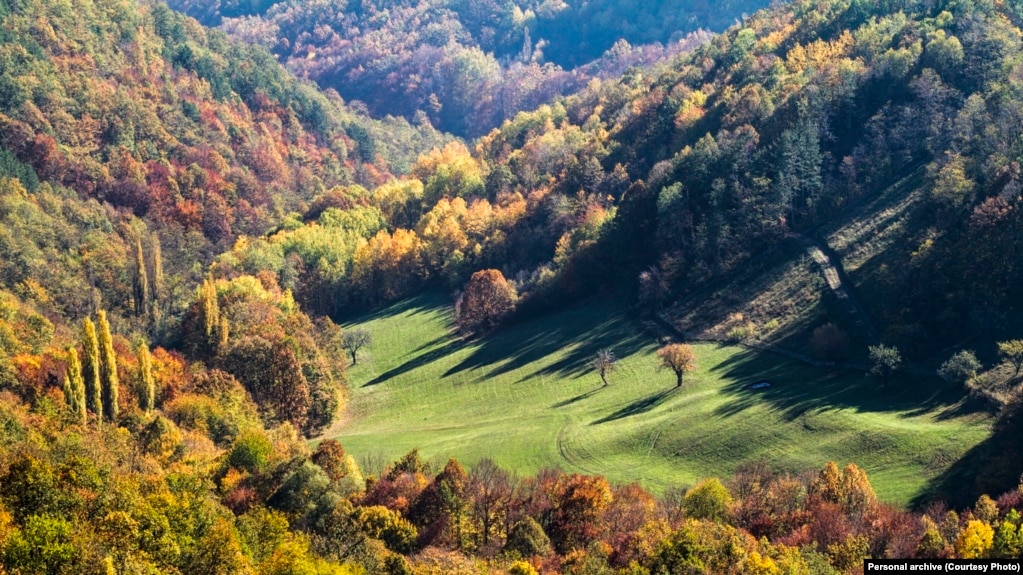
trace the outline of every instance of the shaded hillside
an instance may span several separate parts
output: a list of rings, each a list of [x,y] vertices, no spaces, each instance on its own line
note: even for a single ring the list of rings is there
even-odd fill
[[[519,111],[529,110],[584,87],[592,78],[613,78],[631,66],[644,66],[687,50],[708,34],[680,41],[700,29],[724,29],[743,14],[767,4],[759,0],[708,3],[683,0],[633,4],[617,1],[581,2],[421,0],[286,2],[200,2],[172,0],[169,5],[246,41],[270,48],[293,72],[336,90],[347,99],[361,100],[374,115],[395,114],[411,119],[427,118],[438,128],[467,138],[482,135]]]
[[[580,66],[598,58],[620,39],[635,44],[666,43],[698,29],[723,30],[746,15],[766,6],[765,2],[746,0],[729,0],[713,3],[697,0],[673,0],[636,4],[615,0],[545,2],[541,0],[510,1],[506,0],[436,0],[422,1],[400,0],[334,0],[316,3],[316,13],[324,18],[320,23],[344,34],[333,24],[343,21],[360,26],[378,27],[383,14],[390,16],[411,9],[420,17],[423,26],[437,31],[445,28],[458,31],[458,41],[468,46],[474,45],[504,61],[521,55],[527,27],[531,43],[543,44],[545,60],[568,69]],[[280,15],[302,8],[298,3],[273,0],[221,0],[205,3],[188,0],[173,0],[168,4],[210,26],[218,26],[231,19],[266,16],[269,21],[285,25],[294,22],[295,18],[279,19]],[[292,41],[293,34],[287,33],[281,37]],[[313,35],[313,29],[305,29],[308,36]]]
[[[946,6],[904,1],[895,7],[858,2],[798,3],[756,15],[653,78],[635,74],[567,99],[564,123],[520,131],[512,124],[482,143],[483,158],[513,186],[536,182],[535,174],[554,173],[556,185],[602,197],[601,185],[620,163],[632,180],[642,179],[646,184],[623,196],[616,214],[595,242],[599,259],[581,255],[571,272],[598,279],[626,277],[633,287],[645,265],[655,266],[643,287],[648,302],[686,294],[718,276],[740,269],[793,234],[840,228],[843,214],[873,198],[913,170],[923,169],[916,187],[895,192],[915,194],[897,240],[870,247],[870,231],[864,236],[874,268],[854,265],[849,273],[884,337],[916,354],[960,340],[964,329],[989,338],[1016,334],[1018,290],[1015,223],[1018,195],[1015,117],[1023,107],[1012,71],[1020,34],[1012,8],[963,3]],[[522,161],[536,149],[548,153],[552,142],[578,132],[602,139],[607,155],[576,149],[578,172],[558,169],[566,164]],[[847,245],[838,245],[837,254],[844,257]]]

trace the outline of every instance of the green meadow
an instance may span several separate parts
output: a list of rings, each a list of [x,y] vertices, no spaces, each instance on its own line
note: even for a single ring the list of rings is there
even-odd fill
[[[342,423],[330,432],[371,471],[415,448],[435,463],[454,457],[467,466],[485,456],[523,475],[554,465],[570,472],[602,474],[617,484],[636,481],[657,493],[672,485],[692,484],[708,476],[728,477],[743,462],[765,461],[774,469],[795,473],[819,468],[829,460],[865,467],[881,499],[905,505],[957,459],[989,435],[990,416],[972,411],[960,392],[935,378],[894,378],[886,390],[864,373],[819,369],[772,354],[716,344],[697,344],[699,368],[676,390],[673,372],[657,369],[658,336],[612,300],[593,300],[540,318],[518,323],[480,340],[466,340],[455,334],[448,297],[432,294],[410,299],[344,325],[368,329],[375,340],[349,372],[352,396]],[[620,362],[605,388],[590,363],[598,350],[611,347]],[[762,380],[772,385],[758,389],[749,388]]]

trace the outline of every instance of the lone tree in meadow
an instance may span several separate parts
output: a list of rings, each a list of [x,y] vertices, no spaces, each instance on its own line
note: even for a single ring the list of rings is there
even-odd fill
[[[591,364],[598,373],[603,383],[604,387],[608,386],[607,375],[617,370],[617,359],[610,348],[599,350]]]
[[[1003,360],[1008,362],[1014,366],[1014,377],[1018,376],[1021,368],[1023,368],[1023,340],[1017,339],[998,343],[998,347],[999,355]]]
[[[343,332],[341,347],[351,355],[352,365],[357,364],[357,355],[358,351],[372,343],[372,336],[367,330],[358,328]]]
[[[870,373],[881,378],[883,386],[887,387],[888,382],[890,375],[898,369],[902,361],[901,355],[897,348],[881,344],[868,347],[869,356],[871,363],[871,368]]]
[[[696,354],[691,345],[679,343],[673,343],[665,346],[657,351],[657,355],[660,359],[660,369],[669,369],[674,372],[677,378],[677,383],[676,388],[680,388],[683,384],[684,375],[693,371],[697,368]]]

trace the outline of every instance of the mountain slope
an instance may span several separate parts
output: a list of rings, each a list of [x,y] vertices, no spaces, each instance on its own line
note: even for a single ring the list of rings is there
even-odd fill
[[[585,86],[592,78],[613,78],[631,66],[644,66],[689,49],[707,36],[701,28],[722,29],[746,12],[766,4],[759,0],[708,3],[683,0],[640,4],[605,0],[597,2],[542,2],[419,0],[280,2],[200,2],[173,0],[168,5],[227,31],[230,36],[270,48],[292,71],[348,98],[362,101],[377,116],[392,114],[419,121],[427,119],[440,129],[465,137],[479,137],[517,112],[532,109]]]
[[[302,209],[314,196],[342,183],[382,183],[393,171],[407,170],[414,155],[444,139],[431,130],[422,132],[400,120],[375,121],[290,76],[267,52],[231,42],[220,32],[208,31],[162,5],[115,1],[87,2],[75,7],[53,2],[0,2],[0,176],[17,178],[32,193],[42,185],[72,207],[66,210],[95,211],[95,200],[108,204],[100,219],[49,209],[50,229],[92,229],[111,238],[94,244],[84,230],[54,243],[38,228],[30,233],[12,233],[24,226],[25,213],[8,212],[10,236],[4,247],[4,287],[11,289],[28,280],[36,281],[60,314],[73,319],[102,301],[114,305],[118,314],[130,312],[131,245],[140,228],[158,233],[168,282],[168,312],[179,313],[204,271],[196,262],[208,262],[240,234],[263,234],[292,210]],[[112,242],[119,247],[90,264],[86,254],[101,251]],[[57,264],[62,249],[73,254],[69,263]],[[48,253],[44,259],[28,256],[40,249]]]
[[[634,69],[615,80],[593,82],[573,96],[519,115],[478,141],[475,151],[450,148],[422,160],[401,194],[391,187],[368,193],[367,201],[387,211],[391,236],[399,228],[415,232],[411,253],[419,279],[463,285],[474,270],[494,266],[516,281],[526,309],[603,287],[620,287],[636,293],[651,307],[685,299],[781,248],[794,236],[813,237],[828,249],[827,234],[838,233],[848,212],[873,222],[877,198],[894,185],[894,194],[915,194],[899,241],[885,242],[872,257],[880,272],[864,278],[864,268],[850,261],[848,286],[862,299],[875,333],[916,356],[932,354],[962,339],[961,325],[988,347],[992,338],[1011,337],[1020,326],[1015,265],[1018,182],[1015,118],[1021,108],[1018,79],[1012,72],[1021,37],[1013,5],[900,3],[893,5],[838,0],[824,3],[797,2],[758,13],[691,53],[647,69]],[[512,212],[474,228],[463,215],[445,216],[457,195],[468,210],[477,200]],[[382,296],[408,294],[413,287],[380,292],[369,287],[364,290]],[[761,314],[765,324],[787,312],[781,309]],[[836,263],[847,253],[839,241]],[[801,329],[804,335],[816,327],[809,321]],[[303,257],[307,271],[318,265]],[[920,176],[900,187],[910,173]]]

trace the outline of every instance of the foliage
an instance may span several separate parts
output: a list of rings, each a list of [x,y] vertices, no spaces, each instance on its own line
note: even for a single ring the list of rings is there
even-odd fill
[[[811,347],[815,356],[823,360],[830,361],[837,361],[845,358],[848,353],[848,349],[850,345],[849,336],[840,328],[832,323],[826,323],[814,329],[811,338]]]
[[[342,315],[434,287],[465,286],[454,315],[463,331],[487,336],[516,312],[526,319],[607,287],[638,288],[652,307],[695,292],[858,206],[869,205],[911,173],[904,241],[885,241],[886,261],[857,272],[881,329],[911,355],[964,336],[985,341],[1011,337],[1021,287],[1012,255],[1019,252],[1018,94],[1019,10],[1011,3],[793,3],[755,14],[688,54],[682,44],[650,49],[606,42],[621,19],[575,26],[600,7],[547,2],[227,3],[228,29],[269,38],[278,54],[303,73],[370,93],[365,106],[407,114],[415,121],[376,120],[288,75],[266,50],[238,44],[155,3],[0,1],[0,571],[14,573],[312,573],[505,571],[516,554],[539,571],[593,572],[782,571],[853,569],[862,555],[1016,555],[1021,541],[1013,494],[936,523],[880,504],[861,467],[829,464],[816,476],[744,472],[728,484],[706,479],[670,506],[636,486],[612,486],[605,477],[547,470],[519,482],[491,462],[465,470],[453,459],[435,477],[416,451],[365,483],[350,453],[325,441],[313,453],[303,439],[332,425],[345,395],[344,333],[307,313]],[[499,429],[524,431],[519,397],[551,373],[567,380],[611,340],[622,353],[622,374],[653,373],[653,347],[608,335],[583,344],[568,323],[517,338],[426,342],[407,365],[381,371],[380,404],[401,393],[398,376],[433,362],[438,375],[423,392],[456,406],[463,430],[482,416],[450,395],[460,387],[501,405],[515,415]],[[614,386],[595,397],[562,395],[544,413],[586,405],[590,439],[646,411],[687,408],[664,394],[635,399]],[[663,428],[619,438],[687,458],[693,448]],[[718,387],[717,419],[738,423],[759,408]],[[902,359],[895,347],[872,346],[875,373],[886,383]],[[611,47],[604,61],[575,74],[541,63],[593,56]],[[438,136],[430,122],[482,135],[471,148]],[[712,448],[747,453],[720,429],[701,438]],[[942,372],[962,379],[977,369],[962,353]],[[663,42],[677,12],[642,28]],[[765,408],[785,414],[783,391],[763,394]],[[926,421],[967,450],[957,427]],[[694,358],[668,362],[680,385]],[[1014,340],[1006,340],[999,351],[1019,372]],[[859,428],[858,443],[897,441]],[[813,412],[796,424],[817,434]],[[635,11],[639,19],[660,11],[653,3]],[[490,386],[489,375],[524,385]],[[913,419],[901,398],[895,417]],[[90,410],[104,425],[83,425]]]
[[[241,433],[236,440],[227,455],[225,462],[228,466],[251,473],[257,473],[263,471],[270,459],[273,447],[266,435],[259,430],[252,429]]]
[[[732,498],[725,487],[715,477],[702,482],[687,492],[683,500],[683,509],[687,517],[694,519],[707,519],[722,522],[727,521],[731,512]]]
[[[955,547],[958,556],[966,559],[981,558],[985,557],[992,546],[994,533],[991,527],[987,524],[978,520],[970,520],[956,538]]]
[[[84,423],[87,419],[85,384],[80,363],[77,352],[74,347],[67,348],[67,365],[63,384],[65,399],[72,414]]]
[[[999,356],[1005,361],[1007,361],[1015,368],[1014,375],[1018,376],[1020,370],[1023,365],[1023,340],[1011,340],[1003,342],[998,342],[998,348]]]
[[[138,388],[139,406],[145,413],[149,413],[155,408],[156,390],[156,386],[153,371],[152,361],[148,346],[144,341],[140,341],[136,349],[136,353],[138,365]]]
[[[972,350],[962,350],[952,355],[949,359],[942,364],[938,370],[938,375],[943,379],[951,383],[964,384],[973,379],[983,367]]]
[[[881,379],[886,388],[890,375],[899,368],[902,362],[901,355],[897,348],[891,347],[881,344],[868,347],[868,351],[871,363],[871,373]]]
[[[347,2],[290,3],[286,2],[232,3],[214,7],[191,0],[175,0],[171,6],[230,33],[233,37],[270,48],[292,71],[340,93],[345,99],[364,101],[376,117],[397,114],[416,122],[428,120],[445,131],[469,138],[482,135],[519,111],[531,109],[585,85],[591,78],[609,75],[681,50],[680,36],[708,27],[721,29],[731,24],[733,17],[764,5],[753,0],[733,1],[714,9],[689,1],[665,7],[608,2],[599,6],[545,3],[537,0],[517,4],[504,0],[482,2],[390,1],[354,5]]]
[[[551,552],[550,540],[538,522],[531,517],[527,516],[512,527],[509,532],[503,550],[510,555],[525,558],[537,556],[545,556]]]
[[[95,325],[90,318],[86,317],[83,321],[83,332],[82,345],[84,352],[82,360],[82,369],[85,387],[86,405],[89,410],[101,417],[102,411],[100,374],[101,366],[99,347],[99,342],[96,332]]]
[[[657,355],[660,361],[660,368],[669,369],[675,373],[677,378],[677,383],[676,388],[680,388],[683,382],[683,378],[685,374],[695,371],[697,367],[697,360],[695,352],[691,346],[687,344],[676,343],[667,345],[657,350]]]
[[[117,360],[110,329],[105,310],[100,309],[97,313],[98,321],[98,339],[100,352],[99,356],[100,378],[100,392],[102,403],[102,417],[108,421],[117,422],[119,411],[119,392],[120,386],[117,365]]]
[[[509,569],[509,575],[538,575],[538,573],[534,567],[529,563],[525,561],[516,561]]]
[[[514,310],[517,297],[516,291],[499,270],[490,269],[475,271],[456,303],[455,318],[460,328],[466,333],[474,333],[491,331]]]

